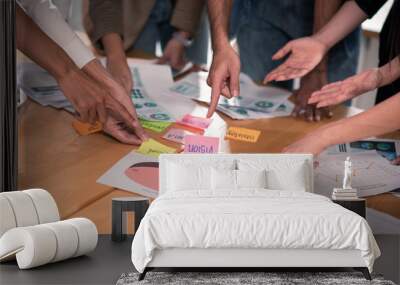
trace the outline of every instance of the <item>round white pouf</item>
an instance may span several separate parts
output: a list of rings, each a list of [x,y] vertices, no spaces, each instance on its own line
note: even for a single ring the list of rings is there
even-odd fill
[[[18,225],[16,225],[16,221],[13,210],[8,199],[0,195],[0,238],[6,232],[10,229],[14,228]]]
[[[55,222],[60,220],[58,208],[56,203],[50,193],[45,190],[41,189],[31,189],[22,191],[29,195],[33,202],[36,209],[37,215],[38,215],[39,223],[40,224]]]
[[[15,191],[11,192],[5,192],[1,193],[1,196],[6,198],[9,202],[14,214],[16,222],[17,227],[22,227],[36,225],[39,223],[38,216],[34,203],[30,196],[22,191]]]
[[[57,247],[56,253],[54,257],[50,262],[55,262],[70,258],[74,256],[78,248],[78,242],[79,240],[77,232],[73,226],[63,221],[59,222],[44,224],[41,226],[51,229],[54,233],[56,237]]]
[[[37,224],[36,226],[22,227],[11,229],[4,234],[0,240],[0,259],[6,259],[13,255],[16,255],[17,262],[20,269],[27,269],[48,263],[52,261],[57,251],[57,242],[56,237],[52,230]]]
[[[73,226],[77,231],[79,240],[78,243],[78,248],[74,256],[74,257],[82,255],[94,250],[97,245],[98,238],[98,234],[97,229],[94,223],[88,219],[84,218],[75,218],[63,221]]]

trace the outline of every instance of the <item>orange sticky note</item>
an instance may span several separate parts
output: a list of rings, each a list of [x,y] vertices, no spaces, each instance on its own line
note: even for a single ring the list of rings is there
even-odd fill
[[[78,120],[74,120],[72,123],[73,128],[76,130],[79,135],[86,135],[98,132],[102,130],[102,125],[99,121],[94,124],[85,123]]]
[[[258,130],[244,128],[236,127],[229,127],[226,134],[225,138],[228,139],[238,140],[243,141],[255,143],[258,139],[260,135],[261,132]]]

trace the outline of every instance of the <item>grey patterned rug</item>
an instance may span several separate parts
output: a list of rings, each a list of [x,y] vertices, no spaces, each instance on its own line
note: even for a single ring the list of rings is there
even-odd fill
[[[385,280],[380,276],[372,275],[373,281],[366,280],[361,273],[357,272],[148,272],[144,280],[138,282],[138,273],[134,273],[122,274],[116,285],[142,285],[151,284],[164,285],[162,284],[177,285],[195,284],[232,285],[260,284],[275,285],[321,284],[328,285],[356,285],[360,284],[377,285],[395,285],[393,282]]]

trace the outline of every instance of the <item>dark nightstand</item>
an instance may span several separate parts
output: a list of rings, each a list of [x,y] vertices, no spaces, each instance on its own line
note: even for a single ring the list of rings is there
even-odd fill
[[[356,213],[364,218],[366,217],[366,201],[367,200],[358,198],[359,199],[345,200],[331,200],[335,203],[338,204],[347,209]]]
[[[125,240],[127,235],[126,232],[127,225],[126,216],[127,212],[135,212],[135,231],[138,229],[139,225],[147,210],[149,206],[149,198],[141,197],[122,197],[120,198],[113,198],[112,201],[112,240],[118,242]]]

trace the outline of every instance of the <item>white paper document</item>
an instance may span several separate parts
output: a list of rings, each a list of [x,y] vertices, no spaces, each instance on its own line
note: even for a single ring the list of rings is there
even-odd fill
[[[108,185],[120,189],[125,190],[142,195],[147,197],[154,198],[158,196],[159,182],[159,165],[157,157],[144,155],[134,152],[130,152],[120,160],[98,179],[97,183]]]
[[[218,106],[218,110],[224,113],[234,119],[250,119],[267,118],[283,116],[288,116],[293,109],[294,105],[287,98],[292,94],[285,90],[279,88],[258,86],[246,75],[242,73],[240,76],[240,96],[234,98],[228,99],[221,95]],[[211,89],[206,82],[208,73],[204,72],[193,73],[176,82],[169,89],[168,94],[174,96],[184,97],[203,102],[210,103]]]
[[[365,151],[367,152],[355,153],[350,154],[353,165],[352,187],[358,190],[358,197],[365,197],[388,192],[400,187],[400,167],[391,164],[388,160],[384,158],[375,151]],[[344,162],[349,153],[341,153],[339,154],[322,154],[319,158],[319,165],[314,172],[314,188],[316,193],[329,197],[331,196],[333,188],[342,188]]]

